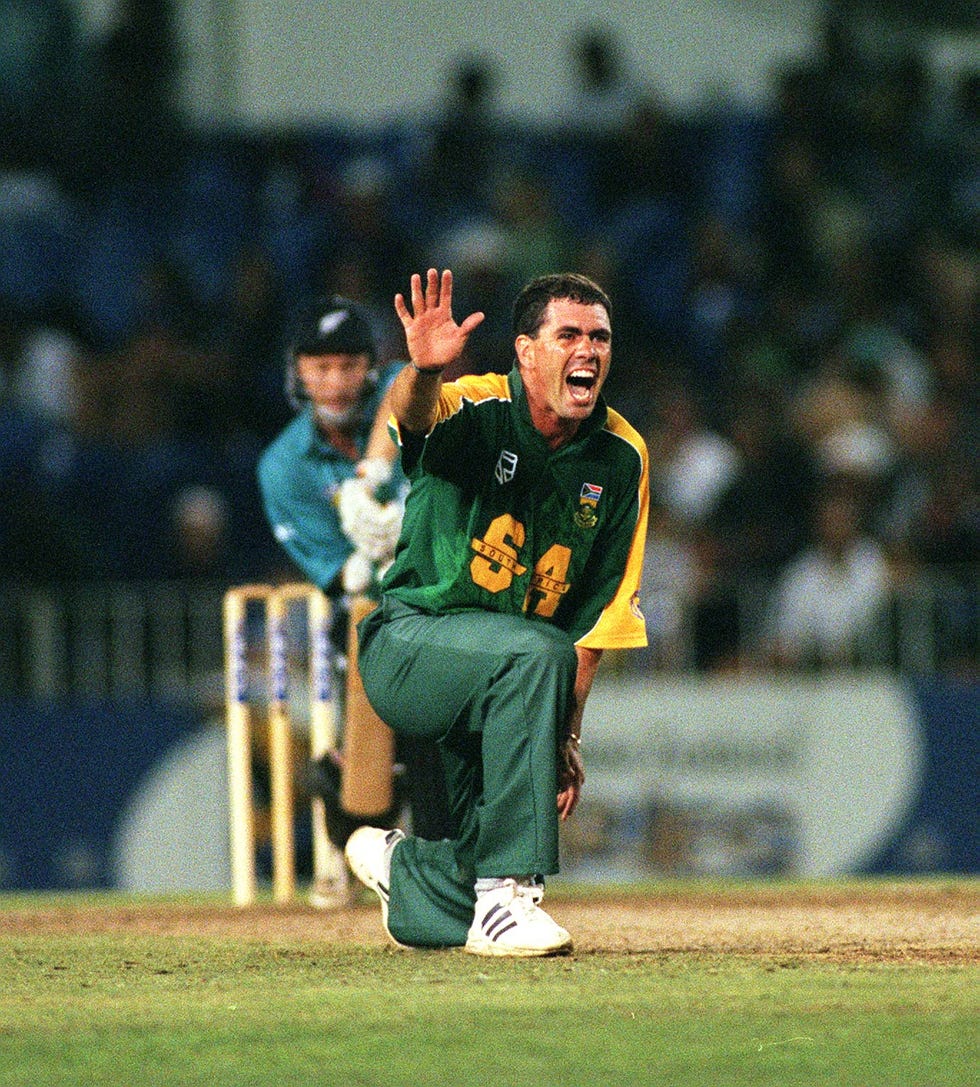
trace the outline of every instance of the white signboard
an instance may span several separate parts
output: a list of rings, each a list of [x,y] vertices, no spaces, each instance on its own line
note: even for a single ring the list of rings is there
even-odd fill
[[[912,705],[900,684],[889,678],[850,675],[811,680],[764,678],[599,678],[587,707],[582,737],[588,778],[580,814],[563,831],[563,873],[637,879],[646,875],[785,875],[832,876],[855,870],[900,822],[914,796],[923,758]]]

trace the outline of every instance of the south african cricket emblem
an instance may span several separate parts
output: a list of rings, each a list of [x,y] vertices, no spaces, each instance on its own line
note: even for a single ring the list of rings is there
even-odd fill
[[[502,450],[499,456],[495,469],[495,477],[498,483],[502,485],[511,482],[515,476],[518,460],[518,456],[514,453],[506,450]]]
[[[603,487],[590,483],[584,483],[579,498],[579,507],[574,516],[574,521],[577,526],[584,529],[594,528],[598,521],[596,509]]]

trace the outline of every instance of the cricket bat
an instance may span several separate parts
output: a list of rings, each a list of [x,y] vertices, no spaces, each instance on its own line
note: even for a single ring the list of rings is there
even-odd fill
[[[358,663],[357,624],[376,607],[376,601],[359,594],[350,599],[346,687],[346,712],[344,725],[343,758],[340,799],[342,808],[351,815],[368,818],[387,813],[394,802],[393,770],[395,751],[395,740],[391,729],[379,718],[368,701],[361,679]]]

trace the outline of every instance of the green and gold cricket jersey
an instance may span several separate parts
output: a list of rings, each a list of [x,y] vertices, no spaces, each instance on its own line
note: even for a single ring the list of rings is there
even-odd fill
[[[424,438],[392,430],[401,448],[403,469],[411,484],[397,556],[383,583],[383,592],[415,608],[439,614],[475,609],[525,615],[555,624],[581,646],[595,649],[640,647],[646,644],[645,624],[639,606],[639,589],[648,514],[648,462],[645,444],[637,432],[602,400],[571,442],[552,452],[533,424],[517,367],[508,374],[469,375],[442,386],[436,422]]]

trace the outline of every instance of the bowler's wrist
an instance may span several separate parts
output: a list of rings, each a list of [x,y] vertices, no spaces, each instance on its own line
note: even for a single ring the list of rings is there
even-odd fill
[[[410,359],[409,361],[411,366],[417,373],[427,375],[434,376],[442,374],[444,367],[437,367],[433,368],[429,367],[420,367],[414,360]]]

